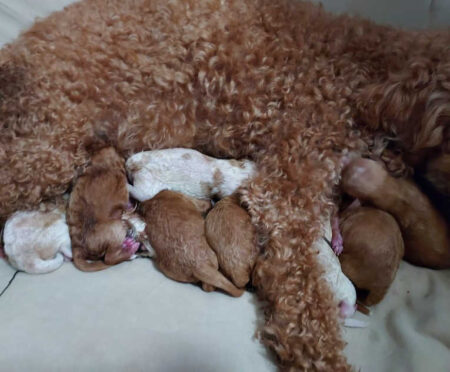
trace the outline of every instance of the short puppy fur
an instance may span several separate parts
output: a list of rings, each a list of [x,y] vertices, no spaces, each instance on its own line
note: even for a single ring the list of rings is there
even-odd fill
[[[210,201],[194,199],[176,192],[165,190],[157,194],[154,198],[141,204],[142,214],[147,225],[146,230],[149,241],[155,252],[155,261],[162,272],[168,277],[177,281],[193,283],[201,282],[204,291],[212,291],[216,287],[221,289],[236,297],[242,295],[243,291],[237,288],[219,272],[217,256],[207,243],[205,236],[205,225],[203,215],[210,207]]]
[[[254,163],[248,160],[237,161],[233,159],[229,160],[212,158],[195,150],[182,148],[167,149],[148,151],[135,154],[127,160],[126,165],[128,175],[133,184],[128,186],[131,195],[141,202],[150,199],[162,190],[173,190],[195,198],[204,199],[209,199],[215,196],[222,198],[231,194],[256,172]]]
[[[350,195],[389,213],[395,218],[401,229],[405,247],[405,259],[416,265],[437,269],[450,268],[450,240],[448,227],[445,221],[429,200],[411,180],[400,178],[392,178],[381,164],[372,160],[360,158],[353,161],[344,169],[342,177],[342,189]]]
[[[66,222],[64,205],[56,206],[46,205],[42,202],[40,210],[24,211],[19,211],[10,216],[6,222],[3,233],[4,247],[4,252],[10,264],[18,270],[33,274],[39,274],[48,273],[57,270],[63,263],[65,259],[72,259],[71,244],[68,227]]]
[[[205,228],[206,238],[211,248],[213,249],[217,256],[220,268],[225,275],[230,278],[237,287],[242,288],[248,283],[259,252],[257,245],[255,229],[251,221],[251,218],[245,209],[240,206],[238,197],[235,195],[220,200],[208,214],[205,223]]]
[[[127,234],[127,224],[121,220],[123,212],[127,209],[129,200],[124,161],[113,148],[108,147],[101,150],[94,155],[91,163],[87,168],[85,174],[80,177],[74,187],[70,197],[67,216],[70,233],[72,241],[73,257],[75,266],[83,271],[97,271],[130,259],[137,249],[136,245],[126,244]]]
[[[344,249],[339,258],[343,272],[363,294],[359,299],[364,304],[369,306],[377,304],[383,299],[395,277],[401,260],[404,254],[404,244],[400,229],[395,219],[388,213],[372,207],[354,206],[346,209],[340,216],[340,227],[344,243]]]
[[[320,238],[313,243],[313,250],[317,256],[317,260],[321,269],[321,280],[325,281],[329,287],[338,306],[340,319],[350,318],[354,313],[356,309],[356,291],[354,286],[344,273],[342,269],[338,258],[331,245],[328,244],[327,238],[331,237],[333,228],[331,220],[324,223],[323,234],[324,238]]]

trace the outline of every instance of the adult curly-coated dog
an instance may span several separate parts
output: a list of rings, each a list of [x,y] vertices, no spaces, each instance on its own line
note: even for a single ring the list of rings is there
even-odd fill
[[[247,204],[254,223],[266,239],[265,249],[256,266],[253,278],[259,294],[267,303],[266,322],[260,334],[262,341],[277,353],[281,367],[306,370],[345,370],[349,368],[343,354],[336,307],[329,289],[318,278],[320,273],[310,247],[321,232],[321,222],[332,204],[333,186],[337,183],[342,166],[341,157],[350,151],[384,159],[397,168],[405,162],[410,166],[427,169],[426,162],[449,157],[450,71],[450,36],[448,32],[405,32],[344,16],[334,17],[312,4],[290,0],[170,0],[92,0],[79,2],[39,22],[0,52],[0,217],[64,192],[90,159],[86,144],[111,141],[124,156],[148,149],[189,146],[215,157],[250,158],[258,164],[259,176],[241,191],[241,199]],[[439,182],[449,182],[438,175],[442,170],[431,168]],[[439,190],[449,189],[440,183]]]

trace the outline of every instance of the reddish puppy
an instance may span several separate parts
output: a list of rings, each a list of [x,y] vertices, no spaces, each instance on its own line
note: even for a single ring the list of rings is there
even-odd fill
[[[139,246],[127,236],[127,225],[121,219],[123,213],[127,208],[129,199],[124,165],[124,161],[113,148],[109,147],[101,150],[93,156],[92,163],[88,167],[84,175],[79,178],[72,191],[67,212],[67,220],[72,241],[73,258],[75,266],[83,271],[98,271],[127,260],[135,253]]]
[[[177,281],[194,283],[201,282],[204,291],[211,291],[217,287],[236,297],[242,295],[243,291],[237,288],[218,271],[219,267],[216,255],[207,242],[205,236],[205,225],[202,213],[206,213],[210,206],[209,201],[195,199],[173,191],[164,190],[160,192],[153,198],[141,204],[143,216],[147,225],[146,230],[149,241],[155,252],[155,261],[162,272],[168,277]]]
[[[252,271],[255,264],[258,253],[255,230],[250,217],[246,210],[240,206],[237,196],[231,196],[221,199],[208,214],[206,218],[205,227],[206,238],[209,244],[216,254],[221,269],[233,282],[238,287],[242,288],[249,282]]]
[[[379,303],[384,297],[394,279],[404,252],[404,245],[400,229],[394,218],[387,213],[376,208],[356,206],[347,208],[342,214],[340,220],[340,226],[344,241],[344,249],[339,258],[342,270],[358,289],[363,291],[363,296],[359,299],[366,305],[373,305]]]
[[[389,213],[396,218],[402,232],[405,246],[405,259],[414,264],[436,269],[450,268],[450,241],[448,228],[444,219],[431,204],[429,200],[411,180],[394,178],[377,162],[367,159],[360,158],[350,163],[343,171],[342,184],[343,190],[350,195]]]

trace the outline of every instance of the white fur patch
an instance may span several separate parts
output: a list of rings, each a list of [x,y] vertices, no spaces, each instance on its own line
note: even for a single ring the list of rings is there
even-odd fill
[[[49,212],[33,211],[20,211],[13,214],[6,222],[3,235],[4,247],[5,253],[11,265],[17,269],[28,273],[35,274],[47,273],[58,269],[62,264],[65,258],[72,258],[70,235],[68,227],[66,223],[65,214],[58,209]]]
[[[129,185],[129,191],[132,197],[141,202],[153,198],[156,194],[165,189],[180,192],[195,198],[204,199],[210,198],[216,195],[221,198],[230,195],[248,179],[254,176],[256,170],[253,162],[246,160],[241,161],[217,159],[207,156],[195,150],[180,148],[157,150],[138,153],[130,157],[126,163],[127,172],[134,185]]]
[[[326,241],[321,236],[315,244],[314,247],[318,252],[318,261],[324,271],[323,278],[328,284],[338,303],[344,302],[350,306],[355,306],[357,297],[355,287],[342,271],[340,263],[338,258]],[[324,236],[331,238],[331,227],[329,221],[325,226],[325,231]]]
[[[122,217],[130,226],[133,230],[133,234],[135,239],[142,244],[144,248],[148,251],[148,257],[155,257],[155,252],[149,241],[147,236],[145,232],[146,224],[144,220],[138,215],[133,213],[134,214],[125,214]]]

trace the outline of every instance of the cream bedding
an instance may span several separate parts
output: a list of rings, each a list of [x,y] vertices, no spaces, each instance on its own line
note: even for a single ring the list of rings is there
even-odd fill
[[[37,276],[20,273],[0,300],[0,371],[218,371],[275,371],[274,365],[263,348],[253,337],[257,322],[263,319],[254,296],[248,293],[237,300],[220,293],[205,293],[195,286],[177,283],[167,279],[147,259],[137,259],[98,273],[82,273],[68,263],[52,274]],[[402,263],[395,281],[384,301],[373,309],[369,319],[358,313],[358,319],[365,319],[370,324],[364,329],[343,329],[348,345],[345,351],[350,361],[364,372],[401,371],[450,372],[450,270],[437,272]],[[348,11],[370,16],[379,21],[420,28],[450,23],[450,1],[403,0],[394,2],[385,0],[328,0],[324,4],[332,10],[339,12]],[[0,0],[0,44],[10,41],[37,16],[41,17],[73,1],[67,0]],[[0,259],[0,290],[7,284],[15,271]]]

